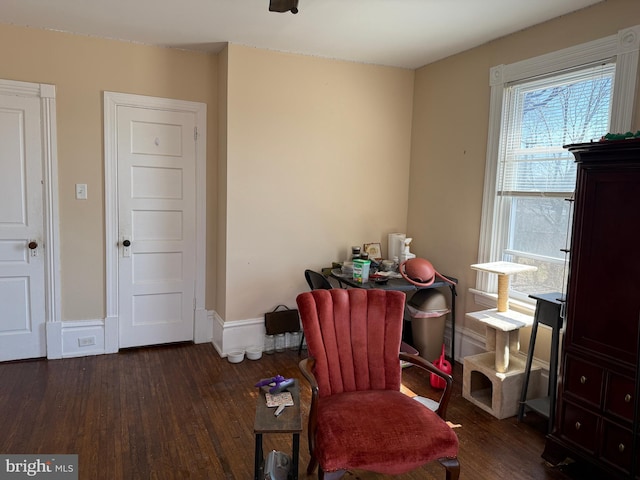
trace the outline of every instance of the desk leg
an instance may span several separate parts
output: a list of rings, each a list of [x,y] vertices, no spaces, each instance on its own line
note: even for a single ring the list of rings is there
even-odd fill
[[[550,360],[550,367],[548,393],[550,398],[550,405],[548,423],[548,434],[553,430],[554,421],[555,417],[557,388],[558,363],[560,336],[560,329],[562,325],[562,319],[559,315],[557,322],[553,327],[552,334],[552,340]]]
[[[298,480],[298,471],[299,449],[299,433],[293,433],[293,441],[292,464],[292,480]]]
[[[255,447],[254,470],[254,480],[260,480],[260,471],[262,467],[263,460],[262,439],[262,434],[256,432],[255,437]]]
[[[522,421],[525,413],[525,403],[527,399],[528,384],[529,382],[534,353],[538,327],[538,308],[536,307],[531,333],[529,347],[525,369],[525,375],[522,388],[520,403],[518,409],[518,421]]]

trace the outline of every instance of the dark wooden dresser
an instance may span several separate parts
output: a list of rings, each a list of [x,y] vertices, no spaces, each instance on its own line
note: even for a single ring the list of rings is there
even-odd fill
[[[555,425],[546,442],[543,458],[554,465],[568,459],[591,464],[594,469],[602,472],[601,478],[639,478],[637,419],[633,412],[638,410],[636,376],[638,360],[638,327],[640,316],[640,139],[571,145],[567,147],[574,155],[578,166],[570,257],[570,269],[566,311],[566,328],[562,357]]]

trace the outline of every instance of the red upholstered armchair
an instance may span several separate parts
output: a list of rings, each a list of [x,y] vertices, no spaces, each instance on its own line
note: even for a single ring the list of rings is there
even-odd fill
[[[305,292],[296,297],[310,357],[300,362],[300,369],[311,385],[312,399],[309,417],[308,434],[311,459],[307,469],[310,475],[319,464],[319,479],[339,478],[347,469],[358,469],[393,475],[402,474],[437,459],[445,467],[447,480],[455,480],[459,478],[458,438],[443,419],[451,392],[452,378],[422,358],[400,352],[405,293],[394,291],[355,289],[334,289]],[[401,359],[440,375],[447,384],[436,413],[400,391],[401,377]]]

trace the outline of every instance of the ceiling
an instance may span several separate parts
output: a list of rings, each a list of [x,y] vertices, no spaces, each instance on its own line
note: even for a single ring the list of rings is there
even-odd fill
[[[269,0],[0,0],[0,22],[154,45],[217,52],[228,42],[253,47],[358,62],[409,68],[413,69],[536,24],[597,3],[601,0],[299,0],[299,14],[268,12]]]

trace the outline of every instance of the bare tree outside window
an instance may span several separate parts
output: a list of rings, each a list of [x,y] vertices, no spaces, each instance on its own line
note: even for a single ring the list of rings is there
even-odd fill
[[[503,238],[502,260],[538,266],[538,271],[513,276],[511,284],[513,297],[524,297],[530,294],[553,291],[564,291],[566,280],[566,254],[562,251],[568,248],[572,209],[572,203],[568,201],[575,188],[576,168],[573,158],[562,146],[596,140],[608,132],[615,65],[611,64],[511,86],[507,89],[505,103],[508,107],[501,142],[501,156],[498,184],[498,213],[508,227]]]

